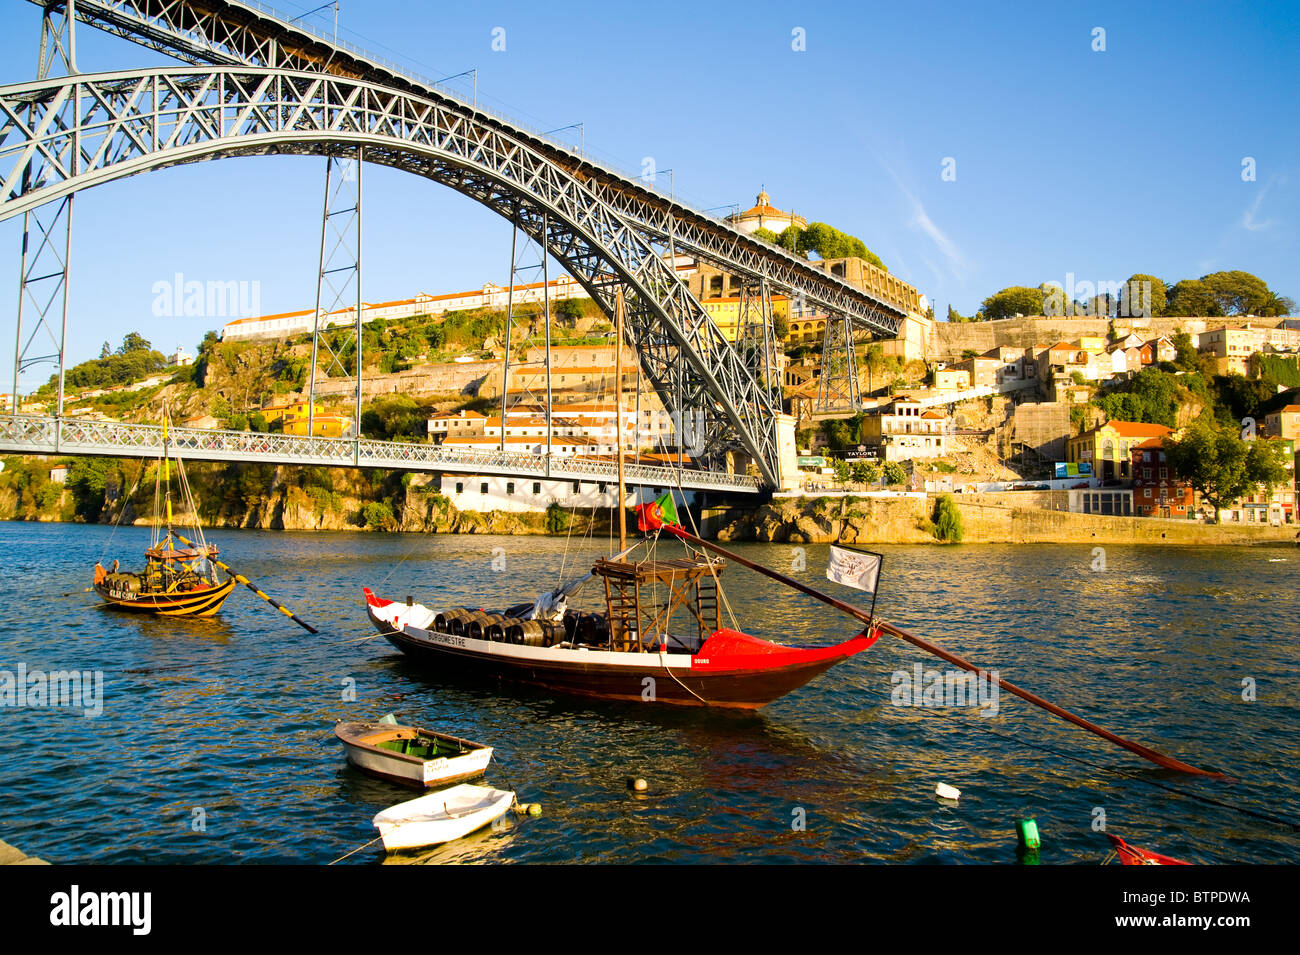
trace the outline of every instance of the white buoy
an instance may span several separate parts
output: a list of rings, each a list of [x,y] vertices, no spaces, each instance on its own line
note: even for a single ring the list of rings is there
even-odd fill
[[[935,790],[935,795],[944,799],[958,800],[961,795],[961,790],[943,783],[937,783]]]

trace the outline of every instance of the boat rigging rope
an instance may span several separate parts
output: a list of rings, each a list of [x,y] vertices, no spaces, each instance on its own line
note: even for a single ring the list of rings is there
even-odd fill
[[[712,559],[706,555],[704,555],[714,582],[716,593],[731,622],[731,628],[738,631],[740,629],[732,609],[718,578],[715,565]],[[695,522],[693,514],[686,504],[685,493],[681,483],[681,468],[679,459],[679,466],[676,470],[677,488],[682,497],[683,507],[691,524],[692,529],[696,537],[701,536],[699,529]],[[660,446],[666,456],[667,452],[662,433],[659,437]]]
[[[144,475],[146,468],[143,459],[140,464],[140,469],[136,479],[129,490],[120,498],[124,503],[116,518],[113,522],[109,537],[105,544],[98,561],[101,565],[111,547],[116,533],[125,514],[126,506],[129,502],[131,497],[138,488]]]
[[[1232,810],[1242,814],[1288,828],[1292,831],[1300,831],[1300,822],[1286,819],[1244,806],[1189,791],[1144,777],[1120,768],[1105,766],[1040,743],[1036,743],[1024,737],[1005,734],[981,723],[982,729],[1005,740],[1045,752],[1085,765],[1094,770],[1110,773],[1169,792],[1182,798]],[[944,709],[920,707],[920,711],[928,715],[932,714],[956,719],[956,714],[949,713]]]
[[[326,864],[333,865],[378,842],[383,838],[381,835],[360,846],[357,847],[340,857]]]

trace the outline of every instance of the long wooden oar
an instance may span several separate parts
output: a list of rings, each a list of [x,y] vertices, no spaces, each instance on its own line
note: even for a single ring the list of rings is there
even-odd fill
[[[285,615],[312,634],[318,634],[319,631],[261,590],[247,578],[233,570],[230,566],[214,557],[208,556],[210,560],[228,573],[237,581],[243,584],[251,590],[260,598]],[[186,544],[195,547],[199,546],[182,535],[174,532],[174,536]]]
[[[995,686],[1004,688],[1015,695],[1107,740],[1157,765],[1189,774],[1225,779],[1232,778],[1222,773],[1196,767],[1115,734],[1001,678],[993,679],[985,669],[893,625],[876,620],[865,610],[747,559],[710,542],[697,538],[678,525],[664,524],[663,529],[681,539],[702,547],[797,590],[867,624],[906,641],[956,666],[974,673]]]

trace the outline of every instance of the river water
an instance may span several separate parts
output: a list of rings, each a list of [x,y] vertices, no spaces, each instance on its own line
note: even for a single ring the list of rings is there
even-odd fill
[[[365,777],[348,767],[330,729],[337,719],[399,718],[496,746],[487,781],[542,805],[544,813],[399,862],[810,862],[1015,863],[1015,818],[1031,814],[1042,832],[1041,862],[1096,864],[1108,851],[1099,824],[1136,844],[1195,862],[1300,862],[1300,834],[1188,793],[1289,819],[1300,819],[1300,696],[1296,684],[1299,550],[1283,547],[1211,549],[1069,545],[886,547],[879,610],[889,619],[1119,733],[1198,765],[1229,771],[1237,782],[1199,780],[1160,770],[1004,693],[993,708],[895,706],[895,673],[948,666],[890,638],[755,714],[660,709],[445,683],[369,633],[360,587],[434,606],[505,605],[554,585],[561,571],[583,573],[609,543],[536,538],[218,531],[212,535],[224,558],[322,631],[311,636],[239,587],[215,619],[178,621],[108,612],[84,589],[96,559],[139,564],[147,529],[0,523],[0,669],[102,671],[102,714],[34,705],[0,708],[0,837],[50,861],[118,863],[327,863],[373,839],[372,814],[418,793]],[[758,636],[804,646],[840,642],[855,629],[831,611],[735,566],[723,578],[737,624]],[[736,550],[850,599],[859,596],[824,580],[827,547],[742,544]],[[350,856],[349,865],[385,861],[377,844]],[[939,781],[963,790],[956,804],[934,797]],[[628,792],[630,776],[647,780],[646,794]]]

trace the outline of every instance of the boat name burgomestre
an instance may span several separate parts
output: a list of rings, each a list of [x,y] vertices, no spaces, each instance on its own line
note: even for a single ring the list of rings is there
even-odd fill
[[[99,718],[103,712],[103,671],[73,671],[55,670],[48,673],[38,669],[28,670],[26,663],[20,663],[15,671],[0,668],[0,707],[58,707],[81,708],[84,718]]]
[[[919,662],[910,670],[895,670],[891,676],[891,703],[896,706],[946,707],[955,706],[979,706],[981,718],[995,717],[999,709],[1000,688],[998,671],[994,670],[977,673],[961,670],[944,672],[936,670],[925,670]]]

